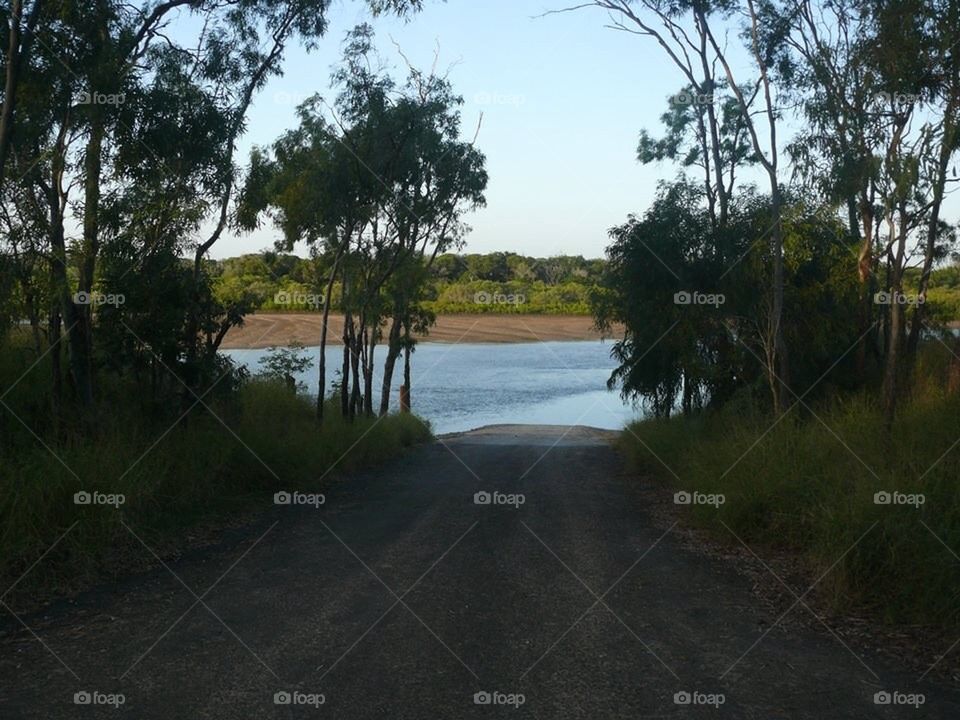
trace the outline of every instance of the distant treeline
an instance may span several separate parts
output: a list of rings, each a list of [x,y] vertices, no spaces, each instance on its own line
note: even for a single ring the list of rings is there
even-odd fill
[[[585,315],[590,313],[590,293],[602,277],[606,262],[601,259],[585,259],[581,256],[532,257],[506,252],[483,254],[440,254],[429,268],[424,307],[434,313],[488,313],[572,314]],[[315,259],[268,251],[261,253],[210,261],[210,272],[214,279],[214,291],[222,303],[247,306],[252,311],[279,312],[306,312],[319,310],[323,305],[323,269]],[[332,307],[340,306],[341,284],[336,282],[331,292]]]
[[[960,265],[954,264],[932,272],[925,300],[928,310],[928,315],[932,321],[944,324],[957,322],[960,318]],[[916,289],[919,280],[920,270],[908,271],[906,282],[911,289]]]

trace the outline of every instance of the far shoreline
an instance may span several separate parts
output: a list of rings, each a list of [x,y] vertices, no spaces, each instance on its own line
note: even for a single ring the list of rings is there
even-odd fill
[[[582,315],[538,315],[484,313],[480,314],[454,314],[440,315],[428,335],[417,335],[419,342],[444,343],[477,343],[492,344],[553,341],[583,341],[611,339],[610,335],[604,336],[593,327],[593,317]],[[243,327],[231,328],[221,344],[221,349],[258,349],[297,343],[307,347],[319,345],[323,316],[316,313],[259,313],[246,316]],[[344,316],[332,313],[329,319],[327,345],[340,345]],[[615,327],[613,337],[617,335]]]

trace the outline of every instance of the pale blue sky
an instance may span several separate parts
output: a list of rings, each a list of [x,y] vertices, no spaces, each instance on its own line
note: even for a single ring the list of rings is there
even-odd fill
[[[490,179],[486,208],[467,218],[474,231],[468,237],[468,252],[510,250],[530,255],[577,254],[602,257],[608,228],[649,205],[659,178],[676,174],[674,166],[639,166],[634,157],[640,128],[657,129],[667,98],[683,85],[678,73],[649,40],[603,27],[607,16],[591,10],[539,17],[544,11],[564,6],[563,0],[426,0],[424,10],[407,24],[390,17],[373,21],[382,55],[403,70],[392,37],[416,66],[429,66],[438,46],[441,68],[453,65],[450,76],[455,88],[466,100],[463,110],[465,132],[472,135],[482,111],[483,121],[477,144],[487,156]],[[349,1],[334,4],[329,33],[313,54],[296,47],[288,54],[282,78],[273,79],[256,100],[240,150],[245,159],[252,144],[267,144],[296,123],[295,105],[316,91],[330,95],[328,81],[331,67],[337,62],[344,33],[368,17],[361,3]],[[276,231],[266,226],[253,234],[222,239],[212,251],[217,258],[271,247]]]
[[[679,168],[670,163],[642,166],[634,159],[639,132],[645,127],[656,137],[662,132],[659,117],[667,108],[668,98],[684,86],[684,79],[653,39],[608,28],[609,16],[594,8],[547,15],[543,13],[577,3],[571,0],[424,0],[424,10],[406,22],[393,17],[371,18],[364,0],[334,0],[328,33],[312,54],[296,46],[288,48],[282,77],[273,78],[257,96],[248,116],[247,132],[239,144],[238,161],[246,162],[252,145],[267,145],[297,124],[296,105],[317,92],[333,100],[328,78],[341,57],[342,40],[361,21],[373,24],[380,53],[401,80],[407,72],[397,46],[416,67],[429,68],[439,51],[439,71],[447,70],[455,90],[466,99],[462,108],[464,136],[472,137],[482,112],[483,119],[477,143],[488,159],[487,207],[465,218],[473,230],[467,237],[467,252],[511,251],[536,256],[567,254],[601,257],[608,243],[607,230],[649,207],[659,181],[676,177]],[[258,231],[240,236],[224,235],[210,253],[217,258],[270,249],[279,233],[268,223]],[[735,26],[727,27],[728,57],[741,83],[749,83],[754,73]],[[797,121],[789,113],[778,126],[782,184],[791,180],[785,149]],[[953,192],[946,198],[943,217],[953,223],[960,214],[960,193]],[[756,168],[739,172],[739,181],[766,187],[765,177]],[[762,119],[758,127],[764,147],[766,140]]]

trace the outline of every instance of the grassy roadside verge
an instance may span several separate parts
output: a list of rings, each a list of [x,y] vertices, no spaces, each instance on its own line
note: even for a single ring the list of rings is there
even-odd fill
[[[178,422],[179,412],[146,420],[138,400],[117,387],[109,395],[111,401],[98,408],[93,435],[54,434],[47,425],[49,406],[35,390],[45,371],[42,362],[9,393],[0,414],[0,593],[27,572],[11,597],[55,595],[123,571],[124,547],[139,558],[146,554],[125,524],[150,543],[172,544],[193,529],[271,504],[274,491],[317,491],[339,474],[383,463],[431,436],[428,427],[416,417],[392,415],[381,420],[361,419],[347,424],[332,410],[321,428],[316,424],[312,400],[291,394],[281,383],[252,378],[222,397],[213,394]],[[0,367],[0,380],[6,389],[17,376],[10,364]],[[90,504],[78,504],[76,493],[98,494]]]
[[[814,415],[798,407],[778,422],[766,415],[731,409],[703,417],[645,421],[632,425],[619,442],[631,469],[667,482],[678,492],[690,493],[691,504],[682,507],[691,521],[722,541],[735,542],[731,530],[751,546],[780,548],[798,556],[807,568],[811,583],[822,576],[814,591],[833,610],[865,612],[888,624],[914,624],[955,630],[960,624],[960,446],[960,399],[929,387],[905,407],[891,434],[887,435],[878,409],[858,398],[813,409]]]

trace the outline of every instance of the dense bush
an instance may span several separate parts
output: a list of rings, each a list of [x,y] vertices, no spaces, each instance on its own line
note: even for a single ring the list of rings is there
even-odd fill
[[[954,628],[960,626],[960,564],[948,548],[960,548],[960,454],[954,447],[960,420],[960,396],[947,393],[944,372],[951,366],[945,349],[923,348],[913,398],[904,403],[894,433],[885,432],[883,415],[876,402],[861,397],[827,402],[806,413],[799,407],[780,420],[741,403],[731,403],[720,412],[685,418],[657,419],[633,424],[620,443],[636,471],[656,475],[679,490],[726,496],[722,506],[690,505],[691,518],[724,540],[737,543],[725,525],[760,553],[762,544],[797,551],[808,564],[811,581],[827,573],[816,588],[835,608],[871,610],[889,622],[922,623]],[[905,495],[923,494],[921,506],[875,504],[875,493],[896,491]]]
[[[15,579],[69,528],[77,523],[24,581],[48,586],[64,579],[110,571],[108,551],[137,542],[121,523],[125,522],[143,537],[167,537],[202,519],[242,507],[262,507],[276,490],[305,490],[319,487],[319,479],[378,463],[431,436],[427,424],[412,415],[394,415],[378,420],[359,417],[352,424],[333,411],[319,427],[312,399],[291,393],[284,381],[245,377],[229,369],[217,388],[236,388],[208,394],[183,417],[179,406],[158,411],[121,379],[101,389],[104,399],[93,418],[75,418],[74,426],[55,427],[43,389],[49,375],[49,355],[34,365],[33,351],[17,344],[0,352],[0,386],[13,388],[2,400],[9,407],[0,413],[0,432],[4,439],[0,455],[0,577]],[[119,509],[74,504],[74,494],[83,491],[126,496]]]

